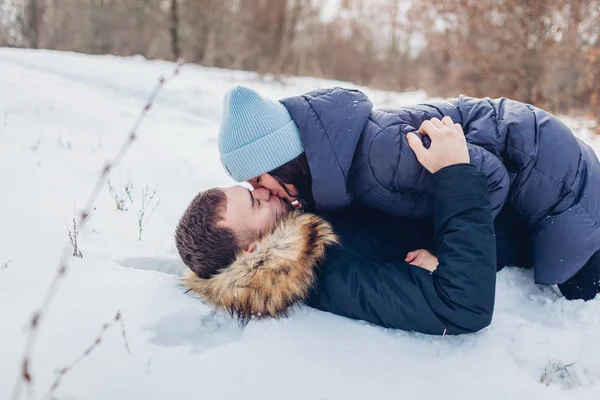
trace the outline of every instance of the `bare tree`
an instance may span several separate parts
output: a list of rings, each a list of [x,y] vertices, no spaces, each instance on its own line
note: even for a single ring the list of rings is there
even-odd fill
[[[9,5],[7,0],[0,0],[0,46],[4,47],[10,44],[10,22],[9,9],[8,11]]]
[[[590,49],[588,53],[588,68],[587,85],[589,89],[590,104],[593,115],[600,122],[600,40],[594,48]],[[600,123],[597,128],[597,131],[600,135]]]
[[[25,8],[26,18],[26,35],[28,42],[29,47],[34,48],[39,48],[39,36],[41,17],[41,7],[39,0],[27,0]]]
[[[27,44],[25,42],[27,33],[26,24],[25,5],[22,1],[0,0],[0,46],[23,47]]]
[[[0,0],[0,45],[39,47],[102,54],[128,55],[139,54],[150,58],[183,59],[209,66],[250,70],[277,76],[292,74],[333,78],[393,90],[424,88],[433,95],[452,96],[461,92],[477,96],[506,96],[558,111],[591,107],[598,102],[596,55],[600,33],[600,0],[438,0],[434,2],[423,0],[343,0],[335,13],[323,19],[322,3],[312,0]]]
[[[179,23],[178,4],[178,0],[171,0],[171,5],[170,9],[171,19],[170,30],[169,28],[171,39],[171,50],[175,61],[181,57],[181,50],[179,38]]]

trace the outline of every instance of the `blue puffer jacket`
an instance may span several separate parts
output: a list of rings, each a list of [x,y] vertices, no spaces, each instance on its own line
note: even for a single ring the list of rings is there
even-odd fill
[[[523,229],[528,231],[536,282],[540,284],[562,283],[574,275],[600,246],[600,164],[593,150],[575,137],[565,125],[548,113],[533,106],[507,99],[479,99],[462,96],[451,101],[419,105],[392,110],[374,109],[370,100],[361,91],[338,88],[320,90],[282,100],[300,130],[313,181],[313,194],[317,211],[331,212],[354,204],[380,209],[396,216],[419,217],[431,215],[433,208],[432,175],[420,165],[406,140],[406,134],[417,130],[424,120],[448,116],[462,125],[467,139],[472,164],[486,176],[493,213],[497,216],[506,202],[523,219]],[[430,139],[423,137],[426,147]]]

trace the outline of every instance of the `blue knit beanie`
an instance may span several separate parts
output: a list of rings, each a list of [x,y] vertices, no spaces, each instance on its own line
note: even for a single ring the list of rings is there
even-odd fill
[[[246,181],[276,168],[294,159],[304,151],[298,128],[283,104],[262,97],[252,89],[238,85],[227,92],[224,101],[224,113],[219,134],[219,149],[223,166],[231,177],[238,182]]]

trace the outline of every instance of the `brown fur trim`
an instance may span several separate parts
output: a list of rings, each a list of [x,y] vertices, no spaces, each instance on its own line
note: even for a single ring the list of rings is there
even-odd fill
[[[240,253],[232,264],[218,274],[206,279],[201,278],[188,268],[183,279],[185,286],[205,300],[228,311],[239,318],[242,323],[246,323],[253,317],[262,318],[287,316],[287,309],[297,302],[304,301],[315,281],[315,271],[319,262],[324,258],[326,247],[339,242],[329,223],[314,214],[304,214],[294,211],[280,221],[272,234],[266,236],[259,240],[253,252]]]

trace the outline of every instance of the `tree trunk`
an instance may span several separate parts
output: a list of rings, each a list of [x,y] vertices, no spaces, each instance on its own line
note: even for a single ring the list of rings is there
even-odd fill
[[[31,48],[37,49],[39,47],[39,43],[38,39],[39,35],[39,19],[38,0],[29,0],[28,5],[28,18],[27,35],[29,40],[29,44]]]
[[[178,0],[171,0],[171,21],[170,25],[171,47],[172,53],[175,60],[179,59],[181,55],[181,50],[179,36],[179,25],[178,4]]]

